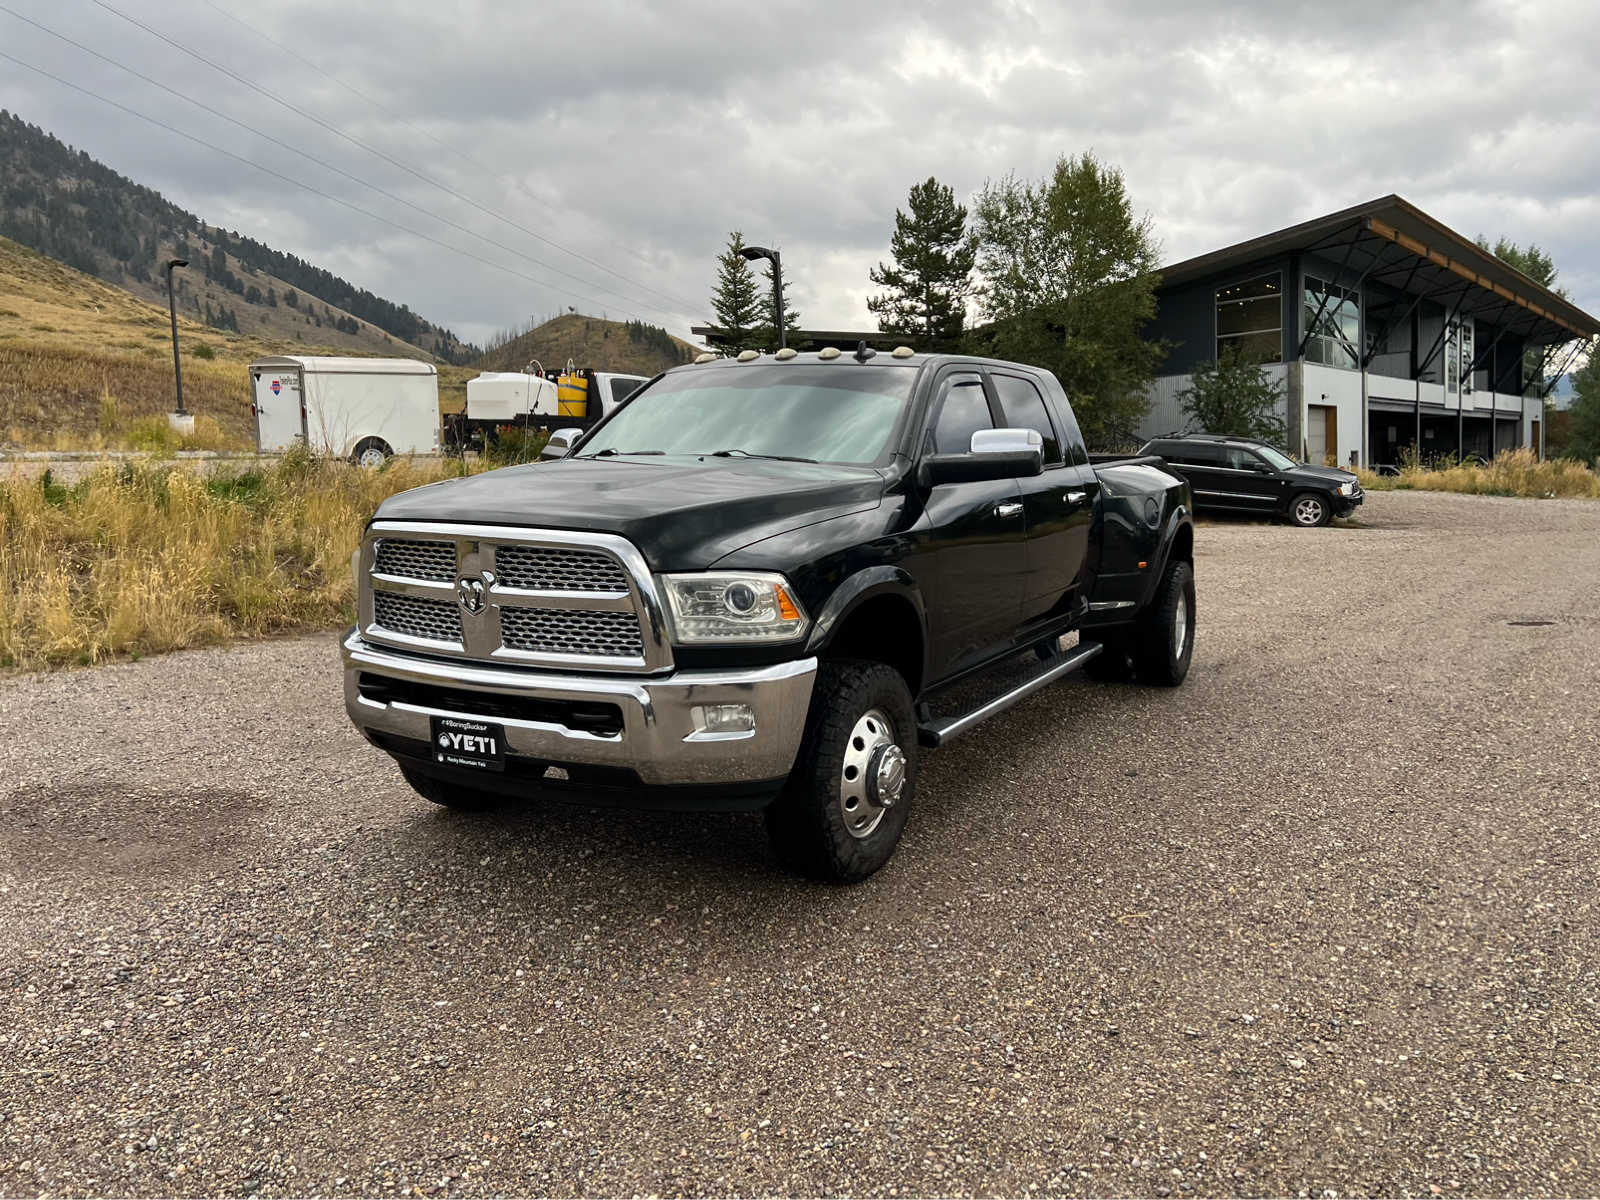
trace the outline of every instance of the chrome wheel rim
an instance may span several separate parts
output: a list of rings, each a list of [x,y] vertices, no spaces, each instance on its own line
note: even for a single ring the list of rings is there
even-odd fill
[[[1297,502],[1295,509],[1296,520],[1303,525],[1314,525],[1319,523],[1324,510],[1320,501],[1307,497]]]
[[[362,451],[358,458],[358,465],[365,468],[375,469],[383,465],[385,456],[382,450],[375,447],[369,447]]]
[[[1184,654],[1189,625],[1188,602],[1185,596],[1180,595],[1180,602],[1176,607],[1176,611],[1173,622],[1173,651],[1174,659],[1181,662]]]
[[[838,806],[845,827],[854,838],[865,839],[876,830],[887,811],[899,802],[904,789],[907,759],[896,742],[893,724],[883,710],[873,707],[859,718],[847,739],[841,772]]]

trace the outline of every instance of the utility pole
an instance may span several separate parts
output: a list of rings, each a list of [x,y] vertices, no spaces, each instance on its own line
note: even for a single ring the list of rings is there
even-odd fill
[[[775,328],[777,332],[781,349],[786,348],[785,307],[785,299],[783,291],[781,267],[781,255],[777,250],[759,246],[745,246],[740,253],[746,260],[753,261],[764,257],[773,263],[773,293],[775,310]]]
[[[174,269],[187,267],[187,260],[174,258],[167,261],[165,265],[169,295],[169,310],[176,385],[177,408],[170,418],[170,424],[181,432],[187,432],[193,429],[193,419],[185,410],[182,387],[181,364],[176,316],[174,274]]]

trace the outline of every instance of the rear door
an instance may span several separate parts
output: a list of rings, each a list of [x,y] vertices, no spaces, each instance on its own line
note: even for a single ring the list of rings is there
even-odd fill
[[[1171,452],[1165,456],[1175,471],[1190,482],[1197,507],[1224,508],[1236,507],[1239,501],[1231,495],[1230,475],[1223,473],[1224,459],[1223,450],[1220,443],[1182,440],[1171,443]]]
[[[1025,374],[994,370],[989,372],[1003,427],[1036,429],[1044,439],[1044,469],[1041,475],[1019,479],[1027,523],[1027,578],[1022,597],[1022,619],[1025,623],[1048,616],[1069,613],[1076,602],[1076,590],[1087,555],[1094,500],[1100,484],[1087,463],[1075,464],[1070,446],[1076,439],[1057,426],[1036,381]]]
[[[305,437],[305,424],[300,372],[298,367],[280,368],[252,368],[258,450],[268,452],[283,451]]]
[[[1020,488],[1016,479],[942,483],[924,491],[924,511],[913,531],[918,541],[913,568],[927,603],[930,681],[956,673],[1010,643],[1018,626],[1026,574],[1026,517]],[[921,446],[921,454],[969,452],[972,432],[998,426],[981,371],[950,368],[937,380]]]

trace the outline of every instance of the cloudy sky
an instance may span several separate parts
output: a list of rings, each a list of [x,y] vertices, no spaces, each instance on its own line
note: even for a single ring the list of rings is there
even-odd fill
[[[1590,61],[1600,40],[1600,5],[1590,0],[1432,0],[1016,2],[983,0],[740,5],[686,2],[315,0],[0,0],[0,51],[256,164],[260,170],[0,58],[0,104],[200,215],[327,267],[477,341],[493,330],[566,309],[648,319],[682,335],[706,318],[715,257],[731,229],[782,249],[794,304],[811,327],[869,327],[867,270],[886,254],[893,213],[912,183],[933,173],[966,198],[990,177],[1045,174],[1057,156],[1090,149],[1123,169],[1136,205],[1151,215],[1168,262],[1394,191],[1466,235],[1507,235],[1551,250],[1575,302],[1600,313],[1600,94]],[[121,63],[215,109],[218,116],[119,69]],[[387,224],[296,186],[295,180],[393,223]],[[82,44],[71,46],[14,13]]]

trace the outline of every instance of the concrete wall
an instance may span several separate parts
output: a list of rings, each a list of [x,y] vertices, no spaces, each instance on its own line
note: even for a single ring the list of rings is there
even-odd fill
[[[1337,466],[1348,467],[1352,452],[1361,453],[1363,438],[1363,411],[1360,372],[1305,362],[1303,366],[1303,402],[1306,406],[1327,405],[1334,408],[1336,414]],[[1290,453],[1299,459],[1305,457],[1305,445],[1289,446]]]

